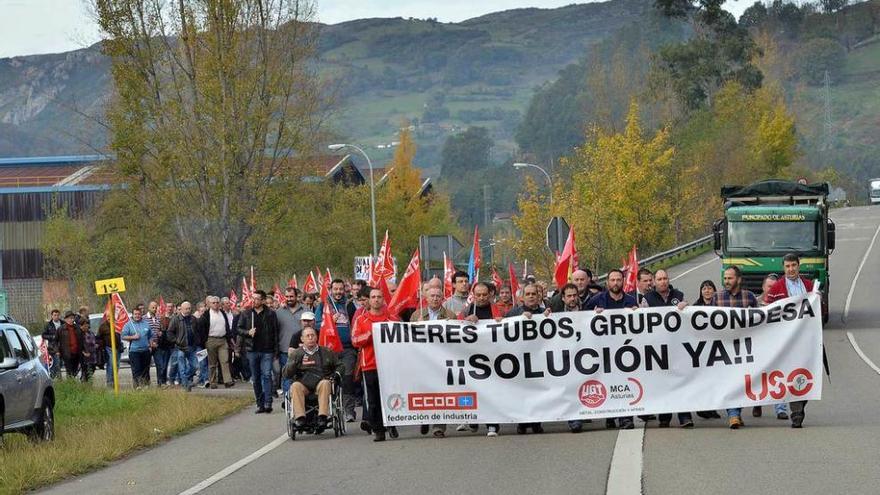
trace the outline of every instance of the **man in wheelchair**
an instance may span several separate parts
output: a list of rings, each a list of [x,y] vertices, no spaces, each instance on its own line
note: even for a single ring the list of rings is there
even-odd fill
[[[312,394],[317,394],[318,402],[318,422],[315,428],[315,433],[322,433],[328,426],[328,415],[330,411],[331,392],[333,387],[332,380],[335,374],[343,372],[344,366],[331,349],[317,345],[318,336],[315,329],[307,326],[301,333],[302,344],[300,348],[289,351],[289,359],[282,371],[283,378],[290,379],[292,383],[289,390],[296,428],[302,430],[306,425],[306,397]]]

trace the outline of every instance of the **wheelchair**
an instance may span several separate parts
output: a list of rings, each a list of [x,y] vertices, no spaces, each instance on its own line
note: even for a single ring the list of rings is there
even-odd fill
[[[305,423],[301,426],[297,426],[292,408],[292,403],[289,390],[284,390],[284,408],[287,433],[291,440],[296,440],[296,435],[310,434],[318,435],[318,399],[316,393],[310,393],[305,399]],[[339,373],[334,373],[331,379],[330,407],[328,413],[328,429],[332,429],[335,438],[346,434],[346,425],[344,416],[342,388],[341,384],[342,378]]]

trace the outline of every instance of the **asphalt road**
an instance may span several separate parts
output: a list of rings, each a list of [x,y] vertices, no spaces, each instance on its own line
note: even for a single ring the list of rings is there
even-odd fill
[[[831,320],[824,333],[833,381],[826,381],[823,400],[808,404],[805,428],[795,431],[765,408],[765,417],[755,419],[744,410],[745,429],[729,431],[724,420],[698,420],[695,430],[657,429],[653,422],[644,430],[621,432],[605,430],[600,420],[580,435],[569,434],[564,424],[549,425],[547,434],[518,436],[508,426],[499,438],[452,432],[443,440],[420,436],[416,428],[401,428],[401,439],[375,444],[359,430],[340,440],[326,435],[271,442],[284,434],[284,415],[278,406],[273,414],[257,416],[248,411],[118,462],[108,468],[50,488],[44,492],[63,494],[174,494],[184,492],[270,443],[274,449],[204,489],[203,494],[339,494],[429,493],[434,494],[493,493],[590,494],[623,493],[616,483],[608,484],[609,476],[628,482],[640,494],[758,494],[781,493],[818,494],[880,494],[880,414],[880,369],[874,370],[854,351],[853,340],[871,362],[880,363],[880,336],[878,332],[880,241],[861,263],[880,226],[880,208],[847,208],[833,212],[839,239],[832,260]],[[701,280],[719,278],[720,262],[711,253],[669,270],[674,284],[692,298]],[[864,266],[853,292],[847,322],[843,322],[844,305],[857,269]],[[634,451],[619,447],[635,438],[639,440]]]

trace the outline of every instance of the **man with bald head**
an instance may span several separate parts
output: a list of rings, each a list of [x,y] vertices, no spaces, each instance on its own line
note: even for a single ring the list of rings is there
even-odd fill
[[[182,384],[186,391],[191,391],[193,378],[198,366],[198,361],[196,355],[196,321],[192,314],[192,304],[185,300],[180,306],[179,314],[173,316],[168,326],[167,335],[168,340],[174,344],[178,351],[178,364],[179,372],[182,378]]]
[[[587,301],[592,295],[588,289],[592,282],[592,274],[585,270],[579,269],[572,272],[571,276],[572,282],[578,289],[578,297],[581,309],[585,306]],[[560,312],[564,311],[565,304],[563,300],[562,290],[560,289],[553,297],[550,302],[550,309],[554,312]]]
[[[664,269],[658,269],[654,274],[654,289],[645,294],[644,299],[649,307],[655,307],[674,306],[681,310],[688,305],[682,292],[676,289],[670,284],[668,272]],[[679,412],[677,414],[680,425],[684,428],[692,428],[694,425],[691,412]],[[659,427],[664,428],[670,426],[672,414],[659,414]]]

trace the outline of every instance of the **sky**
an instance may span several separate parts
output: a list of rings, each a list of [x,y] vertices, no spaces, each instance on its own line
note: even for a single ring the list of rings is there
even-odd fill
[[[21,55],[62,52],[86,47],[99,40],[100,34],[87,7],[88,0],[0,0],[0,58]],[[497,11],[527,7],[553,8],[576,3],[570,0],[338,0],[317,0],[317,21],[329,24],[367,17],[410,17],[421,18],[434,17],[443,22],[455,22]],[[731,3],[729,9],[738,16],[751,0],[739,0]]]

